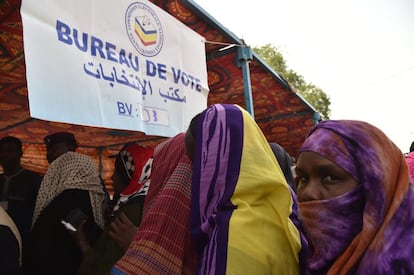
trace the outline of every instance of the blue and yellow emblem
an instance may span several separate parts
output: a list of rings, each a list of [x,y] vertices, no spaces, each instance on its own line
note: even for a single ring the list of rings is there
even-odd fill
[[[164,41],[164,34],[160,19],[154,10],[150,5],[143,2],[134,2],[127,9],[125,19],[126,28],[129,40],[139,53],[148,57],[156,56],[161,51]]]

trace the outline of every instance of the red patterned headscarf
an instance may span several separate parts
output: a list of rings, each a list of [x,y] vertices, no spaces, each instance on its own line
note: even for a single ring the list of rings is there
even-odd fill
[[[117,160],[120,160],[125,173],[129,179],[129,183],[127,187],[122,191],[118,200],[114,208],[114,212],[118,210],[121,205],[125,203],[132,198],[138,196],[146,196],[148,192],[149,186],[150,181],[148,180],[150,177],[153,158],[152,158],[154,151],[152,148],[139,145],[135,143],[131,143],[126,145],[122,148],[117,156]]]

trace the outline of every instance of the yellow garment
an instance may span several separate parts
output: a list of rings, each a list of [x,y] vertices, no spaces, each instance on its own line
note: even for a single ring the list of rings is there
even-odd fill
[[[247,112],[242,112],[244,122],[244,142],[239,179],[231,201],[237,208],[230,220],[227,274],[268,274],[269,270],[273,274],[299,274],[299,265],[298,255],[301,248],[299,233],[289,217],[292,210],[292,200],[290,192],[281,170],[267,141],[256,123],[245,123],[253,120]],[[257,193],[250,187],[254,183]]]
[[[301,242],[300,233],[291,219],[294,201],[291,192],[269,144],[259,127],[248,113],[237,105],[214,104],[202,113],[197,124],[193,165],[191,228],[196,249],[199,254],[199,274],[300,274],[299,255],[301,251]]]

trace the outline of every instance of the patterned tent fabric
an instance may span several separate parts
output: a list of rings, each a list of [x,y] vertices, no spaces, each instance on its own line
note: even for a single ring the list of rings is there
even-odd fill
[[[21,139],[24,144],[25,154],[23,158],[23,165],[29,167],[38,172],[44,173],[48,164],[45,155],[45,149],[42,142],[43,137],[52,133],[60,131],[69,131],[74,133],[80,144],[79,152],[84,152],[91,156],[100,168],[103,179],[108,183],[114,163],[107,156],[117,152],[123,144],[133,141],[153,147],[167,138],[147,135],[141,132],[125,131],[52,122],[30,118],[27,94],[21,18],[20,13],[21,0],[0,0],[0,137],[7,135],[13,135]],[[272,70],[253,52],[253,60],[249,63],[255,119],[269,141],[278,143],[285,148],[290,155],[295,157],[307,133],[314,123],[312,119],[316,111],[291,89],[289,85],[276,73]],[[208,76],[210,90],[208,104],[220,103],[237,104],[245,108],[245,102],[243,78],[242,72],[238,65],[237,47],[233,47],[226,50],[220,51],[224,44],[243,44],[242,40],[236,37],[194,2],[190,0],[186,1],[172,0],[153,0],[152,2],[213,43],[207,42],[206,49]]]

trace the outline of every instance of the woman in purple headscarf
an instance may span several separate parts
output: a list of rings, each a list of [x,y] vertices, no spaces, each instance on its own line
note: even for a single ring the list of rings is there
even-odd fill
[[[345,120],[335,121],[322,121],[312,129],[302,147],[297,162],[296,171],[297,191],[299,206],[310,243],[310,251],[306,268],[307,274],[414,274],[414,269],[414,199],[413,186],[410,182],[407,164],[402,153],[392,141],[379,129],[365,122]]]

